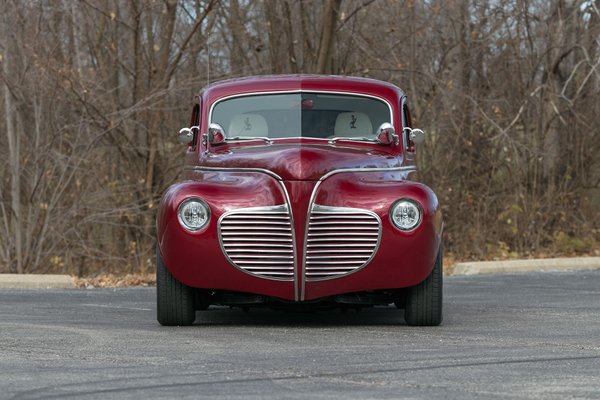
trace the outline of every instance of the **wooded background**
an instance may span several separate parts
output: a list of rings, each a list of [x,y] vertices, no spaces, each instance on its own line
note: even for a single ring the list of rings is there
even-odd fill
[[[392,0],[154,0],[4,0],[0,2],[0,61],[1,65],[0,158],[0,272],[36,273],[61,272],[83,276],[104,272],[147,272],[153,269],[155,211],[161,194],[180,174],[184,150],[175,140],[177,131],[188,123],[195,96],[209,81],[254,74],[321,73],[372,77],[395,83],[407,91],[415,125],[427,131],[427,142],[419,147],[420,177],[437,192],[445,216],[445,247],[458,259],[599,253],[600,228],[600,0],[430,0],[426,1]]]

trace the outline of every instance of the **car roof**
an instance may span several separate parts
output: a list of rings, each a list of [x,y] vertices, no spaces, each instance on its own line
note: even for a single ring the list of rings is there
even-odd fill
[[[404,92],[397,86],[387,82],[368,78],[347,76],[329,75],[261,75],[229,79],[213,83],[204,88],[202,92],[204,99],[210,103],[224,97],[240,94],[262,92],[289,91],[321,91],[344,92],[366,94],[385,98],[392,102],[396,101],[404,96]]]

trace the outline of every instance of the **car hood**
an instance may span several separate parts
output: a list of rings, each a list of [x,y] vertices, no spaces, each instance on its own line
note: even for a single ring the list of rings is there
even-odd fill
[[[229,146],[225,148],[213,147],[207,158],[203,159],[202,166],[236,168],[257,168],[269,170],[280,176],[284,180],[315,181],[331,171],[339,169],[356,168],[388,168],[400,166],[401,161],[397,156],[376,148],[373,144],[361,148],[338,145],[278,144],[266,145],[252,146],[246,145],[237,147]]]

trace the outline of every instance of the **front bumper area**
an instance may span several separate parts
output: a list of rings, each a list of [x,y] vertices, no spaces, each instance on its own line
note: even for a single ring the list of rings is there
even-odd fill
[[[352,309],[390,304],[395,303],[401,307],[402,306],[405,294],[401,288],[396,290],[381,290],[375,291],[350,293],[299,302],[267,296],[248,293],[225,291],[211,291],[203,294],[202,302],[206,305],[217,305],[233,307],[238,307],[243,309],[258,308],[265,308],[298,311],[308,311],[334,309],[338,308],[343,309]]]
[[[428,276],[433,266],[441,238],[441,218],[434,193],[423,185],[403,180],[389,181],[374,173],[339,174],[319,183],[308,181],[281,182],[268,175],[255,172],[236,172],[202,177],[202,181],[190,181],[170,187],[162,201],[157,224],[159,246],[167,268],[179,280],[189,286],[211,290],[246,293],[289,301],[304,302],[320,299],[332,299],[338,295],[377,290],[394,290],[418,284]],[[182,200],[192,195],[200,197],[211,207],[212,218],[207,227],[199,232],[187,232],[177,223],[176,208]],[[401,232],[392,225],[388,213],[392,203],[403,196],[420,202],[424,212],[422,223],[412,232]],[[234,183],[238,190],[228,190]]]

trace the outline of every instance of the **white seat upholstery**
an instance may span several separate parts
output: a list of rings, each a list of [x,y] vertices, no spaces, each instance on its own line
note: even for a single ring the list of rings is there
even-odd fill
[[[365,113],[359,112],[346,112],[338,114],[334,129],[334,135],[342,137],[353,137],[368,136],[373,134],[372,124],[369,117]]]
[[[228,137],[245,136],[253,136],[268,137],[268,128],[266,120],[262,115],[256,114],[238,114],[233,117],[230,123],[229,128],[226,134]]]

